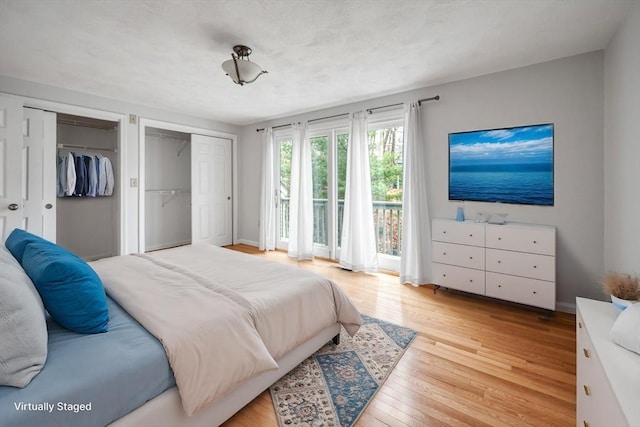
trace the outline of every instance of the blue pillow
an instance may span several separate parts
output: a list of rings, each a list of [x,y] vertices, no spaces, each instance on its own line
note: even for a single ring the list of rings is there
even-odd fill
[[[47,310],[56,321],[66,328],[75,332],[86,334],[106,332],[109,318],[106,297],[102,282],[96,273],[87,263],[67,250],[49,242],[45,243],[33,242],[26,245],[22,258],[22,266],[35,285]]]
[[[38,236],[21,229],[16,228],[10,233],[5,242],[6,247],[20,264],[22,263],[23,254],[27,245],[30,243],[42,243],[53,244],[53,243]]]

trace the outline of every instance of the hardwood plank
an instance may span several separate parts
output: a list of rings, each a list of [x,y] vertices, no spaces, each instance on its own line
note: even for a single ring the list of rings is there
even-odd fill
[[[575,316],[564,313],[555,313],[551,316],[539,310],[454,291],[439,291],[434,294],[432,286],[417,287],[399,284],[396,275],[353,273],[340,269],[331,261],[319,259],[312,261],[297,262],[279,251],[265,253],[246,245],[235,245],[229,248],[313,271],[337,282],[364,314],[414,329],[419,334],[357,422],[356,426],[496,426],[502,425],[575,426]],[[267,390],[226,422],[223,426],[278,426],[270,397]]]

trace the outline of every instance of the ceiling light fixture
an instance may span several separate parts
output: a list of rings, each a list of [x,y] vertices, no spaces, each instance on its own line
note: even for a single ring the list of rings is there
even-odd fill
[[[236,55],[232,54],[231,53],[232,59],[226,61],[222,64],[222,68],[229,77],[237,84],[242,85],[254,82],[259,76],[268,72],[261,69],[261,67],[248,59],[252,51],[249,47],[242,45],[237,45],[232,48]]]

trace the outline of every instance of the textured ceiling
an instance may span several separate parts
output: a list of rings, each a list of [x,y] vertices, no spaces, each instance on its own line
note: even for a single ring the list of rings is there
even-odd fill
[[[27,80],[240,125],[423,87],[605,48],[633,0],[228,0],[0,0],[0,74]],[[269,72],[252,84],[241,87],[232,83],[220,68],[236,44],[246,44],[254,50],[250,58]]]

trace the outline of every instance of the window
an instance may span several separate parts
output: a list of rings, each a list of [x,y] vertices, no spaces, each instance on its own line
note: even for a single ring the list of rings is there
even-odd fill
[[[329,209],[328,202],[329,198],[328,173],[328,149],[327,145],[328,139],[327,135],[310,138],[312,162],[313,200],[314,230],[314,243],[320,245],[325,246],[329,246]]]
[[[379,254],[393,256],[400,256],[402,229],[403,163],[403,127],[401,123],[393,122],[369,126],[368,136],[374,223]]]
[[[399,261],[402,227],[403,131],[402,120],[396,119],[370,124],[368,131],[373,201],[372,212],[382,268],[399,270]],[[314,255],[335,259],[339,258],[343,221],[346,181],[348,134],[343,122],[342,126],[335,126],[322,129],[317,128],[310,131],[311,154],[312,158],[314,233]],[[289,204],[291,175],[292,137],[284,135],[275,139],[280,152],[277,157],[280,189],[278,220],[279,238],[278,247],[286,249],[288,244],[289,228]],[[383,261],[386,256],[388,262]]]
[[[281,138],[276,140],[279,155],[277,156],[279,167],[276,168],[279,174],[279,203],[277,207],[278,213],[278,224],[279,236],[277,246],[282,247],[282,242],[288,241],[289,233],[289,215],[291,180],[292,138]]]

